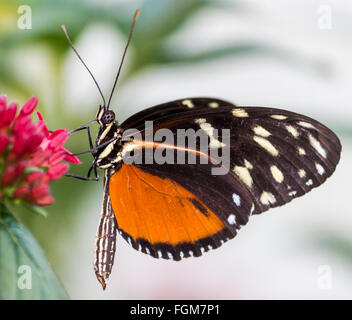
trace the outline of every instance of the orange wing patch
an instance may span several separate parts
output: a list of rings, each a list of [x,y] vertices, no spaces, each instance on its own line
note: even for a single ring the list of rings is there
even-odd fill
[[[110,177],[109,191],[113,210],[115,214],[119,229],[128,241],[137,249],[157,257],[172,258],[177,260],[192,255],[198,256],[203,252],[220,245],[210,241],[212,237],[227,230],[224,224],[217,215],[213,212],[193,194],[175,182],[169,179],[163,179],[145,172],[134,166],[123,164],[121,168]]]

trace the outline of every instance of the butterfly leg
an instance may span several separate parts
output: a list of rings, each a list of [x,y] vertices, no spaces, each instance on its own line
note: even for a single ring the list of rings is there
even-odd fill
[[[80,180],[89,181],[99,181],[99,174],[97,177],[93,177],[83,176],[67,173],[69,174],[66,174],[63,176],[75,178]]]
[[[97,171],[97,168],[94,163],[93,164],[90,168],[88,172],[87,176],[84,176],[72,174],[68,173],[63,176],[75,178],[80,180],[89,181],[99,181],[99,175]],[[95,177],[89,177],[93,169]]]
[[[67,152],[64,154],[71,156],[78,156],[90,153],[94,156],[94,153],[100,149],[103,148],[112,142],[118,139],[118,137],[115,137],[111,139],[97,146],[98,147],[93,147],[89,150],[83,152],[72,154],[74,153],[67,153]]]
[[[91,149],[95,148],[94,147],[92,141],[92,139],[90,131],[90,127],[88,125],[97,120],[95,119],[90,121],[85,124],[78,127],[69,131],[69,135],[73,134],[71,133],[79,132],[79,131],[87,129],[89,142],[90,148]],[[51,133],[55,132],[53,130],[49,130],[50,134]]]
[[[87,128],[90,123],[91,125],[91,123],[96,121],[96,119],[94,119],[90,121],[85,124],[82,125],[76,128],[69,131],[69,135],[70,134],[83,130]]]
[[[88,126],[92,121],[86,124],[79,127],[70,131],[69,133],[71,134],[79,131],[87,129],[85,130],[87,130],[89,143],[90,149],[93,149],[94,148],[91,135],[90,131],[90,127]],[[93,121],[95,121],[94,119]]]

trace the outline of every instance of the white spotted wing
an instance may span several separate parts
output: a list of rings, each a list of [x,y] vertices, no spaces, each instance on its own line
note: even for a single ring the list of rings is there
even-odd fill
[[[176,137],[180,129],[201,130],[208,138],[208,150],[215,149],[221,154],[227,148],[230,154],[229,171],[223,175],[214,176],[211,169],[217,166],[213,163],[159,163],[154,162],[134,164],[140,169],[157,176],[170,179],[181,185],[195,195],[222,219],[228,230],[224,239],[221,235],[214,235],[213,242],[203,242],[214,248],[235,235],[240,227],[246,224],[251,214],[258,214],[271,208],[285,204],[320,185],[333,173],[340,158],[341,145],[336,135],[327,127],[315,120],[303,115],[280,109],[259,107],[239,107],[225,101],[211,98],[188,98],[167,103],[147,109],[126,120],[121,126],[122,131],[133,128],[139,130],[145,140],[145,121],[153,121],[153,135],[160,129],[169,129],[175,137],[172,146],[175,152],[180,152]],[[187,153],[195,153],[187,144],[181,148]],[[228,129],[229,139],[225,139],[222,129]],[[198,248],[199,255],[203,252]]]

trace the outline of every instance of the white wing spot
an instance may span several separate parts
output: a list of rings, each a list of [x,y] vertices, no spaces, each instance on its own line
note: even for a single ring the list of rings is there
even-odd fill
[[[145,248],[147,254],[150,255],[150,249],[149,251],[148,247]]]
[[[208,245],[208,249],[210,250],[214,248],[210,245]]]
[[[200,124],[206,123],[206,119],[204,118],[199,118],[195,120],[195,123]]]
[[[158,251],[157,254],[158,252],[158,257],[161,258],[162,258],[162,253],[159,249]]]
[[[297,148],[298,154],[303,156],[307,154],[306,153],[305,150],[301,147],[299,147]]]
[[[268,137],[272,134],[264,128],[259,125],[255,125],[253,128],[254,133],[257,135],[266,138],[264,137]]]
[[[261,203],[265,205],[274,204],[276,203],[276,199],[272,193],[265,191],[264,191],[261,196],[260,199]]]
[[[306,183],[307,186],[311,186],[313,183],[312,179],[309,179]]]
[[[270,167],[271,173],[273,177],[278,183],[282,183],[284,180],[284,176],[282,172],[277,166],[273,165]]]
[[[189,252],[190,257],[191,256],[193,256],[193,251],[191,249]]]
[[[232,110],[232,112],[233,116],[238,117],[247,117],[249,116],[247,112],[244,109],[236,108]]]
[[[306,177],[306,171],[303,169],[299,169],[298,172],[299,177],[302,178]]]
[[[253,187],[252,186],[253,181],[249,171],[246,167],[239,166],[235,166],[233,169],[233,171],[240,179],[243,182],[249,187]]]
[[[256,142],[263,148],[272,155],[274,156],[278,156],[279,153],[277,149],[272,145],[270,141],[264,138],[258,136],[254,136],[254,141]]]
[[[180,251],[180,258],[183,259],[184,257],[184,252],[182,251]]]
[[[316,139],[310,134],[308,135],[310,143],[315,150],[322,156],[325,158],[326,158],[327,154],[325,149],[321,146],[320,142]]]
[[[235,193],[233,193],[232,196],[233,201],[236,205],[237,206],[239,207],[241,204],[241,200],[239,195]]]
[[[283,115],[271,115],[270,117],[277,120],[283,120],[287,119],[287,117]]]
[[[191,100],[187,99],[185,100],[184,101],[183,99],[182,104],[188,107],[189,108],[194,108],[194,105]]]
[[[324,170],[323,166],[318,163],[315,163],[315,168],[316,166],[317,172],[321,175],[323,175],[325,172],[325,168]]]
[[[286,128],[289,133],[295,138],[298,138],[299,137],[299,133],[297,129],[290,125],[287,125]]]
[[[214,129],[211,124],[206,122],[206,119],[202,118],[195,120],[195,123],[199,124],[200,128],[206,132],[210,139],[209,146],[211,148],[221,148],[226,146],[225,144],[214,138]]]
[[[227,219],[229,224],[232,225],[236,224],[236,216],[234,214],[230,214],[228,217],[228,219]]]
[[[219,103],[215,102],[211,102],[207,105],[211,108],[218,108],[219,107]]]
[[[255,205],[253,203],[250,211],[250,215],[252,215],[252,213],[253,213],[255,209]]]
[[[315,126],[310,123],[302,121],[298,121],[300,122],[297,122],[297,124],[305,128],[312,129],[316,129]]]
[[[168,252],[167,253],[169,259],[173,259],[173,257],[172,253]]]
[[[292,191],[287,194],[290,196],[295,196],[297,193],[297,191]]]

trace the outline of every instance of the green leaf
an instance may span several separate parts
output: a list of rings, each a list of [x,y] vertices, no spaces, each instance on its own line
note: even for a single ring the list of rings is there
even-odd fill
[[[138,27],[144,38],[139,38],[139,36],[136,32],[135,39],[152,40],[156,38],[165,38],[178,29],[198,10],[210,4],[211,2],[207,0],[195,0],[191,1],[187,0],[150,0],[148,1],[144,1],[141,7],[141,17],[138,23]]]
[[[0,299],[69,299],[67,294],[54,273],[44,253],[32,235],[23,225],[19,223],[4,205],[0,202]]]
[[[240,58],[256,55],[262,57],[273,58],[284,63],[293,65],[295,67],[299,67],[303,70],[313,72],[325,77],[330,77],[332,73],[332,67],[329,61],[316,60],[306,56],[291,52],[281,47],[263,44],[247,42],[232,44],[225,47],[216,48],[197,53],[191,54],[183,53],[185,51],[166,48],[159,50],[158,55],[158,60],[162,63],[178,63],[187,64],[191,63],[206,62],[214,59],[227,58],[227,57]]]
[[[191,63],[207,61],[214,59],[224,58],[230,56],[246,56],[252,54],[276,54],[275,50],[271,50],[266,46],[253,43],[241,43],[225,47],[217,48],[198,53],[192,54],[187,54],[182,51],[169,50],[164,50],[160,51],[159,60],[164,63]]]

